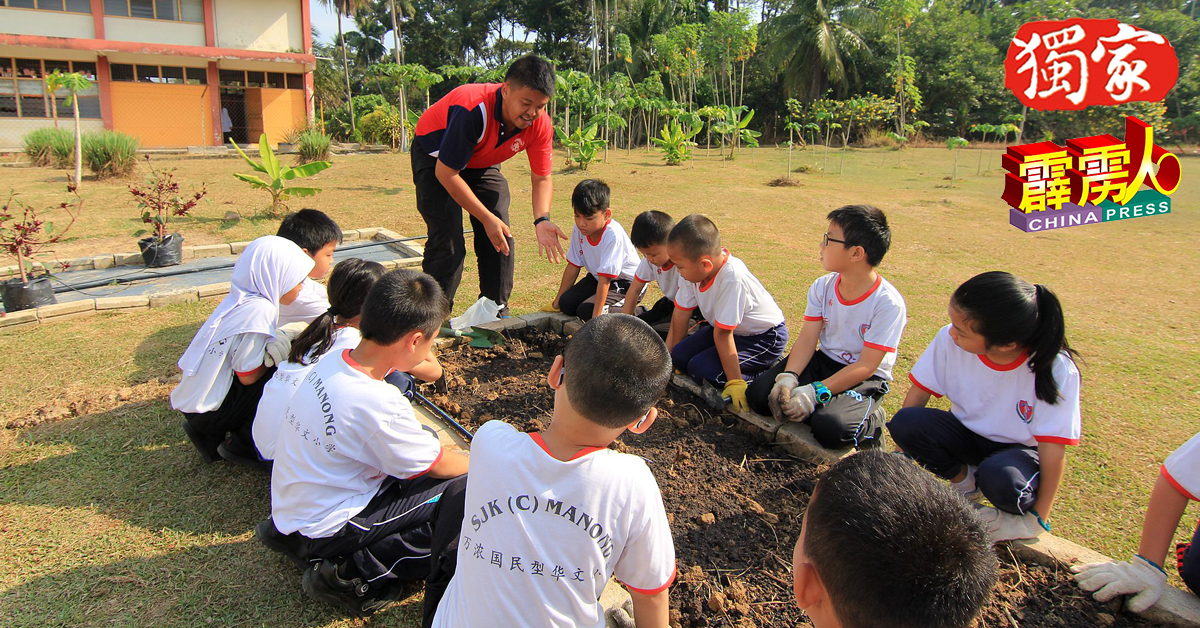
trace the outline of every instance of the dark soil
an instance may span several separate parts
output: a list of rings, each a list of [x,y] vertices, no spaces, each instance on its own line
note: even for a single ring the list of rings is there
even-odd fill
[[[612,446],[647,458],[661,489],[676,545],[678,576],[671,590],[672,626],[786,626],[809,625],[792,598],[791,558],[793,545],[800,531],[802,515],[821,467],[795,458],[743,431],[736,416],[711,410],[692,395],[672,388],[658,406],[661,417],[645,435],[627,434]],[[438,355],[447,371],[448,392],[440,395],[430,388],[426,395],[472,431],[487,420],[502,419],[526,431],[541,430],[550,417],[554,399],[545,377],[554,358],[563,348],[564,340],[557,335],[528,329],[510,333],[508,344],[492,349],[454,349]],[[1026,628],[1143,627],[1151,625],[1091,600],[1069,581],[1068,575],[1050,568],[1021,564],[1003,547],[997,548],[1003,570],[993,598],[977,623],[980,627]]]

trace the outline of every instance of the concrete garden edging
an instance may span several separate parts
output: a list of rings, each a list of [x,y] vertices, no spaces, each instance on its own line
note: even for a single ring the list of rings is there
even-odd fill
[[[125,312],[156,308],[208,299],[221,299],[230,292],[230,284],[225,282],[149,295],[104,297],[59,303],[38,308],[7,313],[0,320],[0,333],[15,328],[60,321],[91,315],[101,312]],[[102,269],[117,265],[139,265],[143,262],[140,253],[131,253],[87,257],[69,261],[73,269]],[[239,255],[250,242],[245,241],[214,245],[198,245],[184,248],[184,260],[210,257]],[[391,230],[377,227],[343,231],[344,241],[385,241],[402,239],[401,235]],[[406,242],[405,246],[416,251],[416,256],[399,258],[381,262],[389,271],[396,268],[420,266],[424,247],[414,242]],[[16,266],[0,267],[0,280],[19,272]]]
[[[800,423],[780,422],[773,418],[750,412],[737,412],[726,407],[726,411],[741,419],[743,429],[760,436],[798,458],[820,465],[829,465],[854,452],[849,449],[833,451],[825,449],[817,443],[808,426]],[[1027,562],[1066,569],[1075,564],[1108,561],[1114,560],[1088,548],[1046,532],[1037,539],[1011,542],[1007,545],[1017,557]],[[1161,625],[1182,628],[1200,628],[1200,597],[1168,585],[1158,603],[1138,617]],[[570,335],[582,327],[582,321],[576,317],[558,313],[535,312],[484,324],[482,328],[499,332],[518,330],[530,326],[542,331]],[[699,386],[686,376],[674,375],[671,386],[702,396]],[[464,343],[463,338],[440,338],[435,345],[440,349]]]

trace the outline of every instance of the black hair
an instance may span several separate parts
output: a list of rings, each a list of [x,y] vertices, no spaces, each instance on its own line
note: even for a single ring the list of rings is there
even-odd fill
[[[327,215],[319,210],[306,208],[289,215],[283,219],[276,235],[294,242],[311,256],[316,254],[320,249],[332,243],[342,243],[342,232],[339,226]]]
[[[1074,361],[1079,354],[1070,347],[1065,335],[1065,320],[1059,299],[1049,288],[1036,284],[1031,284],[1009,273],[1001,271],[990,271],[972,277],[957,288],[951,299],[952,305],[962,312],[976,333],[982,336],[989,347],[1014,343],[1027,349],[1029,369],[1035,374],[1035,390],[1037,398],[1053,405],[1059,401],[1058,386],[1053,377],[1053,367],[1058,355],[1064,352]]]
[[[988,600],[997,578],[997,561],[985,529],[970,505],[949,487],[898,454],[869,449],[840,460],[821,475],[807,508],[803,551],[827,591],[835,613],[845,628],[866,628],[886,625],[892,628],[967,628]]]
[[[363,306],[359,328],[363,338],[381,345],[392,345],[410,332],[420,331],[427,337],[435,336],[451,310],[440,285],[427,274],[409,269],[398,269],[386,273],[374,283]]]
[[[571,196],[571,203],[575,212],[586,217],[590,217],[610,207],[610,187],[602,181],[597,179],[583,179],[575,187]]]
[[[668,243],[680,246],[687,257],[693,261],[705,255],[716,256],[720,254],[722,250],[721,240],[719,231],[713,222],[702,214],[691,214],[683,219],[672,228],[668,237]]]
[[[891,242],[891,233],[884,213],[876,207],[869,205],[847,205],[834,210],[828,214],[827,219],[838,225],[843,231],[846,247],[861,246],[864,250],[869,265],[873,267],[878,266],[889,249]]]
[[[654,403],[663,395],[672,373],[671,359],[662,338],[645,322],[633,316],[622,314],[608,314],[591,320],[570,338],[564,351],[563,360],[568,399],[573,409],[588,420],[607,428],[620,428],[646,414]]]
[[[640,213],[635,219],[631,227],[630,236],[632,242],[636,248],[643,249],[655,245],[666,244],[669,235],[675,224],[671,216],[663,212],[655,210],[651,210]]]
[[[517,59],[508,67],[504,80],[511,84],[531,88],[551,97],[554,95],[556,82],[554,69],[549,62],[534,54],[528,54]]]
[[[328,284],[329,309],[321,314],[293,341],[288,358],[289,362],[305,365],[326,353],[332,347],[335,317],[352,318],[359,315],[370,288],[386,271],[380,263],[356,258],[348,258],[338,263],[331,273]]]

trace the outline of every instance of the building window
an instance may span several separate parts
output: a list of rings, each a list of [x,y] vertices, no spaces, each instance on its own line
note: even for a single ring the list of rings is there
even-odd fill
[[[104,0],[104,7],[105,15],[121,17],[128,17],[197,23],[202,23],[204,19],[203,0]]]
[[[305,74],[291,73],[281,73],[252,71],[228,70],[219,70],[220,86],[230,88],[256,88],[260,87],[303,90]]]
[[[304,74],[299,74],[290,73],[286,75],[286,85],[288,89],[304,89]]]
[[[53,0],[0,0],[0,7],[35,9],[63,12],[69,12],[91,14],[90,0]]]
[[[57,70],[64,73],[77,72],[94,81],[90,87],[78,94],[80,118],[100,118],[99,87],[95,81],[96,64],[92,62],[77,62],[54,60],[0,58],[0,117],[43,118],[51,117],[56,108],[60,117],[73,115],[72,107],[65,104],[69,94],[60,89],[52,98],[46,91],[45,77]]]
[[[203,85],[207,83],[207,73],[205,68],[187,68],[176,66],[170,66],[118,64],[110,64],[111,80],[119,82],[134,82],[164,84],[182,84]]]

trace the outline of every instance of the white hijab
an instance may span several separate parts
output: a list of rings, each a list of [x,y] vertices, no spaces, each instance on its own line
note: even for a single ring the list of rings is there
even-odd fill
[[[185,375],[193,375],[210,345],[214,342],[242,333],[262,333],[273,337],[278,315],[280,298],[299,285],[314,267],[315,261],[291,240],[269,235],[257,239],[250,243],[239,257],[233,269],[230,292],[217,307],[197,333],[178,363]]]

